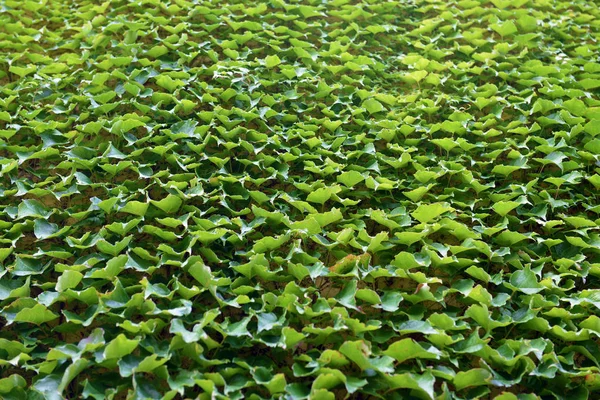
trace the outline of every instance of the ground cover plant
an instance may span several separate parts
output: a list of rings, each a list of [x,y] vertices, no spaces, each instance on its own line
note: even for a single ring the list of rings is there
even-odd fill
[[[600,115],[599,4],[593,0],[261,1],[130,1],[6,0],[0,3],[0,399],[114,398],[287,399],[573,399],[600,398]]]

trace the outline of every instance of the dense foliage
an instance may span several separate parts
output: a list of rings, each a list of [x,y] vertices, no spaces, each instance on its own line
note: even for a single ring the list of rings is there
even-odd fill
[[[600,386],[600,60],[600,13],[597,1],[504,0],[322,1],[283,2],[154,0],[72,1],[7,0],[0,3],[0,393],[1,399],[120,398],[229,398],[538,399],[598,399]]]

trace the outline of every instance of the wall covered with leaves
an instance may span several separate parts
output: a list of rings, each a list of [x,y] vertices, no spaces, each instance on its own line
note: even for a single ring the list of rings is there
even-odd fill
[[[211,1],[193,0],[36,1],[0,1],[0,399],[186,399],[343,399],[584,399],[600,397],[600,108],[600,5],[594,0]]]

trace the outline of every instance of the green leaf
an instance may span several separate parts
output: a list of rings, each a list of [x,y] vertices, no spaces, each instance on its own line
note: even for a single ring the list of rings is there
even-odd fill
[[[431,346],[424,347],[412,339],[408,338],[392,343],[384,353],[384,354],[392,357],[401,363],[406,360],[415,358],[428,359],[439,359],[442,353],[437,349]]]
[[[57,279],[56,289],[58,292],[62,292],[68,289],[74,288],[80,283],[83,278],[83,274],[77,271],[73,270],[68,270],[63,272],[63,274]]]
[[[14,389],[22,388],[21,389],[25,388],[27,383],[25,379],[21,376],[17,374],[13,374],[9,376],[1,379],[0,380],[0,394],[5,394],[9,393]]]
[[[369,358],[371,351],[370,347],[368,343],[362,340],[356,341],[347,341],[343,343],[340,347],[339,351],[345,356],[352,361],[362,370],[372,368]]]
[[[42,240],[54,237],[61,233],[66,231],[69,227],[65,227],[59,231],[58,225],[53,223],[49,223],[48,221],[40,219],[36,219],[34,223],[34,234],[38,239]]]
[[[345,307],[350,308],[356,309],[356,302],[355,298],[357,290],[357,283],[355,280],[351,280],[339,293],[336,297],[336,300]]]
[[[278,248],[289,240],[289,235],[282,235],[278,237],[265,237],[255,242],[254,246],[252,247],[252,251],[256,253],[265,253],[274,250]]]
[[[130,118],[116,121],[111,128],[111,132],[117,134],[124,134],[132,130],[145,125],[145,123],[137,119]],[[136,85],[135,88],[139,90]]]
[[[584,131],[589,134],[593,136],[596,136],[600,134],[600,118],[598,119],[593,119],[588,122],[584,127]],[[598,82],[600,83],[600,79]]]
[[[414,390],[424,395],[424,398],[430,399],[434,399],[434,393],[435,377],[428,371],[420,375],[415,373],[406,373],[386,376],[385,378],[389,383],[391,388],[396,389],[401,388]]]
[[[265,385],[269,391],[270,394],[273,395],[284,392],[287,382],[284,374],[282,373],[278,373],[266,384]]]
[[[570,217],[563,217],[563,221],[564,220],[569,224],[577,228],[596,227],[597,225],[595,222],[583,217],[572,216]]]
[[[334,400],[335,398],[335,394],[325,389],[318,389],[314,391],[313,391],[311,395],[310,394],[310,399],[319,400]]]
[[[511,211],[520,205],[521,203],[514,201],[499,201],[493,205],[493,208],[495,212],[502,216],[506,215]]]
[[[514,34],[514,33],[518,32],[518,30],[514,23],[510,20],[509,20],[499,24],[491,24],[490,27],[499,34],[503,37],[509,36]]]
[[[139,344],[139,340],[135,339],[128,339],[124,334],[120,334],[107,344],[103,352],[104,358],[107,359],[119,359],[133,352],[137,348]]]
[[[431,204],[423,204],[418,207],[411,215],[421,223],[426,223],[431,221],[438,217],[446,212],[452,211],[453,209],[449,204],[445,203],[433,203]]]
[[[381,298],[381,307],[384,311],[389,312],[396,312],[399,308],[399,304],[403,299],[402,294],[394,291],[386,291]]]
[[[154,58],[158,58],[168,53],[168,49],[166,46],[162,45],[158,45],[153,47],[145,53],[148,56]]]
[[[155,80],[157,85],[165,89],[169,92],[174,92],[179,88],[186,85],[185,84],[184,82],[178,79],[174,79],[167,75],[160,75],[155,78]]]
[[[427,235],[423,232],[399,232],[394,235],[397,237],[399,243],[409,246],[419,241]],[[423,213],[422,218],[426,218],[428,217],[424,214]]]
[[[59,316],[53,312],[47,309],[43,304],[37,304],[30,308],[25,308],[19,311],[14,317],[14,321],[19,322],[23,322],[30,323],[38,325],[57,319]]]
[[[531,32],[536,30],[538,21],[536,18],[530,15],[525,14],[520,16],[517,22],[521,31],[526,32]]]
[[[144,203],[137,201],[131,201],[127,203],[118,211],[144,217],[143,216],[145,215],[148,208],[148,203]]]
[[[273,68],[281,64],[281,62],[280,58],[276,55],[270,55],[265,58],[265,64],[267,67],[268,68]]]
[[[34,384],[32,385],[32,389],[48,400],[58,400],[62,399],[59,389],[62,377],[60,374],[52,374],[44,376],[40,379],[36,380]]]
[[[324,204],[326,201],[330,199],[333,194],[333,192],[330,188],[324,187],[326,188],[321,188],[311,192],[307,197],[307,201],[314,203],[320,204]]]
[[[25,67],[21,67],[13,65],[11,65],[9,69],[9,73],[10,72],[17,75],[22,78],[36,71],[37,67],[33,65],[32,65]]]
[[[181,135],[185,137],[189,137],[194,135],[197,124],[198,126],[198,121],[192,120],[186,120],[175,123],[170,128],[171,133],[177,135]]]
[[[506,230],[501,233],[495,237],[496,242],[502,246],[511,246],[519,242],[528,238],[527,236],[522,234],[518,232],[514,232]]]
[[[178,211],[183,201],[177,196],[169,194],[168,196],[159,201],[151,200],[151,204],[165,212],[169,214],[172,214]]]
[[[366,109],[369,113],[370,114],[374,114],[380,112],[386,111],[385,107],[378,101],[377,100],[373,98],[369,98],[362,103],[362,107]]]
[[[449,138],[444,138],[440,139],[433,139],[430,141],[448,152],[458,146],[457,142]]]
[[[413,82],[418,83],[422,81],[428,74],[428,72],[423,70],[418,70],[420,71],[415,71],[408,73],[404,74],[404,79],[408,81],[409,82]]]
[[[259,333],[263,331],[268,331],[272,329],[277,326],[281,326],[281,324],[278,320],[277,316],[273,313],[261,313],[256,315],[257,317],[257,332]]]
[[[213,285],[213,279],[210,268],[207,266],[200,260],[200,261],[195,262],[189,267],[188,272],[191,275],[204,287],[209,287]]]
[[[462,390],[468,387],[487,385],[491,383],[492,378],[492,374],[487,370],[480,368],[476,368],[468,371],[461,371],[457,373],[453,381],[453,383],[458,391]]]
[[[77,359],[70,365],[66,369],[62,377],[60,384],[57,389],[58,392],[63,393],[66,387],[68,387],[71,382],[82,372],[91,364],[91,361],[84,359]]]
[[[465,316],[472,318],[476,323],[485,329],[488,333],[494,329],[505,326],[509,325],[512,321],[508,318],[500,321],[493,320],[490,316],[490,312],[488,308],[487,304],[478,305],[474,304],[465,312]]]
[[[9,280],[0,280],[0,301],[5,300],[10,298],[14,298],[29,297],[30,293],[30,280],[29,278],[24,281],[19,280],[15,279]]]
[[[234,337],[251,336],[250,332],[248,331],[247,327],[250,321],[250,317],[247,317],[238,322],[227,324],[225,331],[226,335]]]
[[[535,273],[528,268],[524,268],[526,269],[516,271],[511,274],[510,280],[510,284],[519,290],[527,294],[533,294],[538,293],[544,290],[544,286],[539,283],[536,277]]]
[[[286,348],[292,348],[307,336],[301,333],[290,327],[284,327],[282,330],[282,337]]]
[[[102,252],[114,256],[118,255],[128,246],[132,239],[134,235],[129,235],[120,241],[113,244],[103,239],[99,240],[96,244],[96,247]]]
[[[42,274],[45,270],[51,264],[47,263],[45,264],[41,261],[37,259],[27,258],[16,256],[15,259],[16,259],[14,267],[12,273],[15,276],[20,276],[37,275]]]
[[[584,79],[583,79],[578,82],[582,88],[583,87],[586,90],[591,90],[600,87],[600,79],[586,78]]]
[[[365,178],[359,172],[355,171],[346,171],[336,177],[337,181],[343,184],[348,187],[353,187],[364,180]]]
[[[600,139],[593,139],[585,144],[584,149],[594,154],[599,155],[600,155]]]
[[[34,217],[37,218],[47,218],[52,214],[43,204],[38,201],[34,200],[23,200],[18,207],[18,218]]]

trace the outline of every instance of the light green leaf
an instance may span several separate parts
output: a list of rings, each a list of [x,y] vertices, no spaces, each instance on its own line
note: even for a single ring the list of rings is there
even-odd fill
[[[371,351],[370,347],[366,342],[362,340],[356,341],[347,341],[343,343],[340,347],[339,351],[345,356],[356,364],[362,370],[372,368],[369,358]]]
[[[178,211],[183,201],[177,196],[169,194],[168,196],[159,201],[150,200],[152,204],[163,211],[169,214],[172,214]]]
[[[281,64],[281,62],[280,58],[276,55],[270,55],[265,58],[265,64],[267,67],[268,68],[273,68]]]
[[[144,203],[137,201],[131,201],[127,203],[120,210],[120,212],[123,212],[139,216],[144,216],[148,208],[148,203]]]
[[[476,368],[468,371],[461,371],[457,373],[453,381],[453,383],[458,391],[468,387],[488,385],[492,379],[492,374],[487,370],[480,368]]]
[[[386,111],[385,107],[378,101],[377,100],[373,98],[369,98],[362,103],[362,107],[364,107],[369,113],[370,114],[374,114],[380,112]]]
[[[307,201],[310,202],[320,204],[324,204],[333,195],[333,191],[330,188],[326,187],[325,188],[321,188],[311,192],[307,197]]]
[[[499,201],[493,205],[493,208],[495,212],[502,216],[504,216],[517,207],[521,204],[521,203],[514,201]]]
[[[534,272],[527,268],[524,269],[513,272],[510,278],[510,283],[519,290],[527,294],[532,294],[541,292],[545,287],[539,283]]]
[[[204,264],[200,259],[199,261],[195,262],[189,267],[188,272],[191,275],[204,287],[209,287],[213,285],[213,279],[210,268]]]
[[[348,187],[352,187],[361,182],[365,179],[359,172],[355,171],[346,171],[336,177],[337,181],[343,184]]]
[[[59,316],[53,312],[47,309],[43,304],[37,304],[31,308],[25,308],[19,311],[14,317],[14,321],[19,322],[23,322],[32,323],[38,325],[57,319]]]
[[[496,23],[497,24],[491,24],[490,27],[499,34],[503,37],[509,36],[517,32],[518,32],[518,30],[515,24],[510,20],[509,20],[500,24]]]
[[[415,358],[428,359],[439,359],[442,353],[437,349],[435,347],[429,346],[424,347],[412,339],[407,338],[393,343],[384,353],[384,354],[392,357],[401,363],[406,360]]]
[[[129,339],[123,334],[119,334],[116,338],[109,342],[106,346],[103,353],[105,359],[119,359],[131,353],[136,349],[139,344],[139,340],[135,339]]]
[[[0,394],[5,394],[9,393],[14,389],[22,388],[21,389],[25,388],[27,382],[21,375],[15,374],[10,375],[10,376],[0,379]]]
[[[68,289],[74,288],[80,283],[83,278],[83,274],[77,271],[73,270],[68,270],[63,272],[61,276],[57,279],[56,289],[58,292],[62,292]]]
[[[584,127],[584,131],[595,137],[596,136],[600,134],[600,119],[593,119],[587,123]],[[597,81],[600,83],[600,80]]]
[[[434,400],[434,393],[435,377],[428,371],[420,375],[413,373],[406,373],[386,376],[385,378],[389,383],[391,388],[396,389],[400,388],[416,390],[429,399]]]
[[[411,215],[421,223],[426,223],[431,221],[446,212],[452,211],[454,209],[447,203],[433,203],[431,204],[423,204],[418,207]]]

